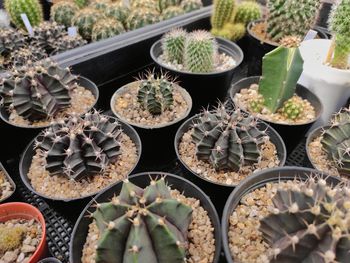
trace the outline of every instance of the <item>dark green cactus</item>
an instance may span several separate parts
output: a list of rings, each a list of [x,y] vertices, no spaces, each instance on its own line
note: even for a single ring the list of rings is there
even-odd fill
[[[45,21],[38,26],[33,28],[34,34],[34,36],[30,38],[31,44],[37,47],[39,47],[47,51],[48,54],[52,52],[54,46],[56,41],[66,35],[65,27],[62,25],[60,25],[55,22],[51,22]]]
[[[92,0],[89,6],[89,7],[99,10],[103,12],[107,10],[109,6],[112,2],[111,0]]]
[[[121,2],[117,2],[110,4],[105,12],[105,15],[108,17],[113,18],[119,21],[123,24],[124,27],[126,27],[126,21],[128,16],[130,12],[130,8],[126,6]]]
[[[187,32],[184,30],[180,28],[176,28],[174,29],[173,29],[167,33],[162,37],[162,49],[164,53],[166,60],[170,62],[174,62],[178,64],[182,64],[183,62],[184,51],[185,45],[185,41],[187,36]]]
[[[204,111],[194,122],[192,135],[192,139],[196,146],[196,155],[199,160],[204,160],[210,162],[216,170],[227,170],[238,171],[244,166],[251,164],[259,163],[261,159],[261,151],[260,146],[265,142],[268,137],[265,131],[260,130],[257,126],[258,122],[253,116],[247,115],[238,109],[232,112],[226,110],[224,105],[221,105],[213,111]]]
[[[55,55],[71,49],[73,49],[84,45],[87,44],[87,41],[82,38],[78,33],[76,36],[72,37],[68,35],[62,37],[55,42],[52,46],[53,50],[51,53],[51,55]]]
[[[149,73],[146,79],[142,79],[139,86],[137,98],[142,108],[147,109],[151,114],[155,115],[160,114],[165,110],[170,108],[173,104],[173,87],[174,83],[170,81],[166,75],[162,75],[154,77],[154,73]]]
[[[46,51],[43,49],[39,47],[31,46],[27,46],[29,47],[25,47],[18,50],[13,51],[6,62],[7,67],[22,67],[26,65],[27,65],[28,61],[32,62],[36,62],[41,60],[47,58]]]
[[[79,8],[74,2],[66,1],[60,1],[52,6],[50,15],[52,20],[69,28],[72,24],[72,20],[75,14],[78,12]]]
[[[65,176],[69,179],[78,180],[85,176],[103,173],[110,162],[115,161],[120,154],[120,146],[119,137],[121,133],[121,128],[118,122],[113,118],[99,114],[97,111],[91,113],[87,113],[82,117],[74,115],[65,121],[55,122],[38,136],[35,143],[35,149],[40,149],[46,161],[45,169],[49,171],[50,175],[54,175]]]
[[[277,192],[272,200],[274,205],[273,213],[264,218],[260,222],[260,229],[266,242],[272,247],[272,254],[269,262],[274,263],[278,263],[283,262],[287,263],[298,262],[309,263],[313,262],[322,263],[334,263],[332,262],[344,263],[349,262],[350,240],[350,190],[348,185],[329,186],[324,179],[311,177],[305,182],[301,182],[295,181],[294,186],[290,189],[278,188]]]
[[[120,194],[107,203],[97,204],[93,217],[97,225],[100,232],[100,236],[97,244],[96,255],[96,263],[114,263],[118,262],[129,263],[148,263],[152,262],[167,263],[183,263],[186,259],[186,250],[188,243],[188,231],[189,225],[192,219],[192,208],[171,197],[170,191],[163,177],[156,181],[152,181],[144,190],[126,180],[123,184]]]
[[[0,30],[0,55],[6,57],[10,55],[13,51],[26,47],[26,38],[21,31],[16,30],[12,29],[6,29],[4,30]]]
[[[75,4],[76,4],[81,8],[85,7],[91,2],[88,0],[74,0]]]
[[[256,113],[261,113],[261,112],[263,109],[264,105],[264,101],[263,97],[258,97],[260,98],[254,99],[251,101],[250,102],[248,108],[251,112]]]
[[[281,109],[282,115],[284,116],[288,119],[295,120],[302,114],[304,110],[303,105],[299,102],[297,101],[295,97],[293,97],[285,101],[283,106]]]

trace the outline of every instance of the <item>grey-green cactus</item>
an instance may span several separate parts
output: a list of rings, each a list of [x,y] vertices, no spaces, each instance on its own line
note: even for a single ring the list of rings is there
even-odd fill
[[[87,7],[83,9],[76,13],[77,14],[73,17],[72,24],[78,28],[79,33],[83,38],[87,40],[91,40],[92,34],[92,29],[96,22],[103,18],[104,18],[104,14],[101,12],[95,9]]]
[[[181,15],[185,13],[185,12],[181,7],[177,6],[170,6],[163,11],[162,16],[163,20],[165,20],[170,19],[179,15]]]
[[[214,0],[214,9],[213,13],[211,17],[211,22],[212,28],[216,29],[220,29],[227,23],[231,20],[234,14],[235,10],[235,0]]]
[[[52,20],[69,28],[72,24],[72,20],[75,14],[78,12],[79,8],[74,2],[66,1],[60,1],[52,6],[50,15]]]
[[[180,4],[180,6],[186,13],[189,12],[199,9],[203,7],[203,4],[201,0],[182,0]]]
[[[12,52],[20,49],[26,47],[26,38],[21,31],[10,29],[0,30],[0,55],[5,57],[9,56]]]
[[[183,62],[185,43],[187,35],[186,31],[180,28],[176,28],[166,33],[162,38],[162,49],[166,60],[173,63],[182,64]]]
[[[260,19],[262,15],[260,6],[258,3],[251,1],[253,2],[247,1],[242,1],[237,7],[234,18],[235,23],[242,23],[245,25],[252,21]]]
[[[33,28],[34,36],[30,37],[31,45],[44,49],[49,55],[52,51],[56,41],[66,35],[65,27],[54,22],[45,21],[38,26]]]
[[[160,20],[160,15],[157,10],[144,8],[145,9],[136,9],[132,11],[127,19],[127,28],[128,30],[132,30],[136,29],[159,22]]]
[[[287,190],[281,187],[278,188],[276,193],[272,200],[274,205],[272,213],[260,221],[260,229],[266,242],[272,247],[272,254],[268,261],[272,263],[287,262],[306,262],[331,263],[335,262],[344,263],[349,262],[350,240],[350,189],[348,185],[339,185],[334,186],[328,185],[324,179],[312,177],[305,182],[295,182],[292,188]]]
[[[125,30],[121,22],[120,22],[113,18],[106,18],[100,20],[93,26],[92,33],[92,41],[98,41],[100,40],[109,38],[119,34],[125,32]]]
[[[223,170],[238,171],[244,166],[259,163],[261,159],[261,146],[268,138],[266,132],[258,128],[258,122],[253,116],[245,114],[238,108],[232,112],[226,110],[224,105],[220,105],[218,108],[212,111],[204,111],[199,117],[195,119],[193,126],[192,139],[196,146],[196,155],[198,159],[210,162],[213,167],[217,170]]]
[[[133,0],[131,3],[131,9],[137,11],[141,11],[145,9],[149,9],[155,11],[159,13],[161,12],[159,4],[159,2],[154,0]]]
[[[156,181],[151,181],[150,185],[143,189],[133,184],[128,181],[124,181],[120,194],[107,203],[97,204],[96,210],[92,215],[100,232],[96,252],[96,263],[112,263],[119,262],[130,263],[134,262],[143,263],[153,262],[172,263],[184,263],[186,256],[186,252],[188,244],[188,231],[192,218],[192,209],[178,200],[172,197],[170,191],[165,182],[164,177]]]
[[[113,18],[119,21],[126,27],[126,21],[128,16],[130,12],[131,11],[129,7],[125,6],[122,2],[114,2],[108,6],[107,10],[105,10],[105,15],[108,17]]]
[[[304,110],[303,105],[295,98],[297,97],[293,97],[285,101],[283,106],[281,109],[281,111],[282,115],[291,120],[295,120],[302,114]]]
[[[29,60],[30,64],[32,62],[36,62],[41,60],[47,58],[47,55],[45,50],[39,47],[31,46],[27,46],[29,47],[25,47],[18,50],[13,51],[9,57],[6,61],[6,65],[8,68],[13,67],[21,67],[26,66]]]
[[[67,35],[62,37],[55,42],[52,46],[53,50],[51,53],[51,55],[55,55],[63,52],[68,50],[83,46],[88,43],[87,42],[87,41],[82,38],[78,33],[75,37]]]

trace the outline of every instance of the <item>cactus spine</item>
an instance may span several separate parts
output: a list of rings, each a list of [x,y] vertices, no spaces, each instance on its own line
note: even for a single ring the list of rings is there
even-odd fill
[[[220,29],[227,23],[231,20],[234,13],[235,4],[235,0],[214,0],[214,10],[211,18],[211,22],[212,28],[216,29]]]
[[[103,12],[107,10],[109,6],[112,2],[111,0],[94,0],[90,3],[89,7],[99,10]]]
[[[177,6],[171,6],[167,8],[163,11],[162,16],[163,20],[171,19],[172,18],[185,13],[185,12],[181,7]]]
[[[121,22],[118,21],[112,18],[107,18],[99,20],[93,27],[92,32],[92,41],[97,41],[111,37],[119,34],[125,32],[124,28]]]
[[[237,10],[236,10],[234,19],[235,23],[242,23],[245,25],[252,21],[260,19],[262,14],[261,13],[260,5],[258,3],[254,2],[244,1],[237,6]]]
[[[179,1],[177,0],[159,0],[159,8],[160,12],[162,12],[163,13],[165,9],[167,9],[169,7],[173,6],[177,6],[179,5]]]
[[[41,60],[47,58],[46,51],[43,49],[39,47],[31,46],[27,46],[29,47],[25,47],[18,50],[13,51],[6,62],[8,68],[11,67],[22,67],[26,65],[28,61],[31,62],[36,62]]]
[[[66,35],[68,36],[64,36],[56,41],[53,46],[52,45],[53,50],[51,53],[51,55],[55,55],[71,49],[72,49],[85,45],[87,42],[79,35],[75,35],[77,36],[73,37]]]
[[[144,8],[146,9],[136,9],[132,11],[127,19],[127,28],[128,30],[132,30],[136,29],[159,22],[160,16],[160,14],[155,10]]]
[[[203,4],[201,0],[182,0],[180,4],[180,6],[186,13],[189,12],[199,9],[203,7]]]
[[[67,27],[70,27],[72,23],[72,20],[75,14],[78,12],[79,8],[74,2],[62,1],[53,5],[51,9],[51,20],[52,20]]]
[[[130,9],[121,2],[116,2],[111,4],[110,4],[105,12],[106,16],[112,18],[113,18],[119,21],[123,24],[124,27],[126,27],[126,21],[128,16],[130,12]]]
[[[165,57],[167,61],[174,62],[178,64],[182,64],[186,38],[187,36],[187,32],[180,28],[179,28],[171,30],[162,37],[162,47],[164,54]]]
[[[91,39],[92,31],[93,27],[97,21],[103,18],[105,16],[99,11],[88,7],[81,10],[74,16],[72,21],[73,25],[77,27],[80,35],[84,38],[84,39],[89,40]]]

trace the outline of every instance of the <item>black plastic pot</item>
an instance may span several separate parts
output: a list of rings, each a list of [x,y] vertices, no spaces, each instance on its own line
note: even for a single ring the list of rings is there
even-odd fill
[[[13,189],[13,191],[11,195],[1,200],[0,199],[0,203],[3,203],[13,201],[14,198],[12,198],[16,190],[16,185],[10,176],[7,171],[4,167],[0,161],[0,171],[3,171],[4,175],[5,175],[6,179],[11,185]]]
[[[306,164],[314,168],[315,169],[317,169],[317,167],[315,166],[311,157],[308,145],[318,137],[321,136],[324,129],[328,129],[329,127],[330,126],[326,126],[322,127],[319,127],[313,130],[309,133],[307,138],[305,148],[306,146],[306,153],[305,160],[304,160]]]
[[[0,161],[4,161],[13,158],[17,158],[23,150],[28,143],[43,129],[50,125],[38,126],[26,126],[18,125],[14,124],[9,121],[9,114],[5,107],[0,107],[0,117],[3,123],[0,122],[0,130],[1,134],[11,135],[11,138],[15,138],[12,143],[13,143],[12,147],[7,148],[6,151],[1,151],[0,156]],[[98,100],[99,96],[99,90],[93,82],[86,78],[80,76],[78,80],[79,84],[88,90],[92,92],[96,99],[95,103],[89,110],[93,108],[96,104]],[[9,141],[4,135],[1,139],[4,144]]]
[[[228,185],[216,182],[213,182],[201,176],[191,169],[181,158],[179,152],[178,147],[183,136],[191,127],[193,123],[200,115],[199,113],[186,121],[178,130],[176,134],[174,144],[177,157],[180,161],[182,170],[185,177],[197,185],[210,197],[214,204],[220,216],[221,216],[224,206],[225,202],[232,191],[235,187],[235,185]],[[272,128],[264,122],[260,122],[258,125],[259,129],[265,130],[269,136],[271,141],[276,147],[277,152],[280,162],[279,166],[283,166],[285,163],[287,155],[285,146],[283,141],[279,134]]]
[[[62,263],[61,261],[55,258],[51,257],[50,258],[46,258],[39,261],[38,263]]]
[[[223,242],[223,247],[227,262],[228,263],[233,263],[235,262],[231,255],[229,244],[228,230],[229,228],[229,219],[231,215],[236,208],[239,204],[243,196],[254,190],[262,187],[268,183],[288,180],[292,180],[296,177],[300,179],[307,179],[307,176],[312,174],[313,175],[317,174],[321,176],[330,184],[336,184],[340,182],[337,178],[326,175],[324,175],[316,170],[307,168],[297,167],[283,167],[281,168],[274,168],[261,171],[247,178],[240,183],[231,194],[228,199],[225,206],[223,215],[221,223]]]
[[[75,201],[79,202],[80,201],[84,202],[91,197],[99,193],[95,193],[82,197],[64,199],[66,198],[55,198],[44,195],[38,192],[33,188],[27,175],[31,165],[32,159],[35,154],[34,145],[35,139],[33,139],[26,148],[23,153],[19,164],[19,170],[21,178],[26,187],[31,191],[39,196],[49,200],[55,201],[59,201],[68,202]],[[129,125],[120,121],[119,122],[121,125],[123,132],[129,136],[136,146],[137,151],[138,155],[138,159],[134,166],[127,175],[131,174],[137,165],[140,158],[142,149],[141,148],[141,141],[139,136],[135,130]],[[63,207],[66,207],[66,204],[63,204]],[[100,192],[104,190],[100,190]]]
[[[257,20],[249,23],[247,27],[247,32],[250,39],[249,51],[247,55],[248,67],[248,76],[256,76],[262,74],[262,59],[266,53],[267,53],[278,47],[276,43],[271,42],[263,41],[256,36],[252,31],[252,27],[256,24],[262,22],[262,20]],[[324,39],[328,39],[328,37],[324,31],[316,27],[313,29],[318,32],[318,37]]]
[[[145,187],[149,185],[151,179],[159,178],[159,175],[164,175],[167,183],[172,189],[176,189],[187,197],[192,197],[198,199],[202,207],[206,210],[214,228],[215,246],[215,253],[213,263],[218,263],[221,250],[221,238],[219,217],[211,201],[199,187],[185,179],[179,176],[171,174],[159,172],[148,172],[146,173],[140,173],[129,177],[129,181],[141,187]],[[88,215],[96,209],[93,206],[95,202],[99,203],[109,201],[113,196],[118,195],[122,187],[122,183],[118,183],[96,196],[94,200],[89,203],[81,214],[74,227],[70,244],[70,262],[79,263],[81,262],[81,257],[84,244],[85,243],[88,231],[88,227],[92,220]]]
[[[192,106],[192,101],[191,97],[186,90],[177,85],[177,87],[187,102],[189,107],[185,114],[180,118],[169,123],[150,126],[130,122],[116,112],[114,107],[116,98],[127,91],[128,86],[140,81],[136,81],[125,85],[117,90],[112,97],[110,104],[111,110],[116,117],[126,123],[133,126],[141,138],[143,154],[140,161],[140,167],[147,167],[146,170],[159,169],[160,166],[165,165],[177,157],[173,148],[173,141],[176,131],[183,121],[190,113]]]
[[[230,41],[220,38],[216,38],[220,52],[224,53],[232,57],[236,62],[235,66],[227,70],[219,72],[209,73],[193,73],[176,70],[161,63],[157,58],[163,53],[162,48],[161,40],[156,41],[151,47],[150,54],[154,62],[161,68],[168,72],[179,80],[180,85],[188,91],[193,99],[193,106],[192,113],[196,113],[204,107],[206,108],[208,105],[216,103],[219,100],[223,101],[226,96],[236,68],[241,64],[244,55],[238,45]]]
[[[316,113],[316,117],[315,119],[304,124],[282,124],[262,119],[276,130],[282,138],[285,143],[287,149],[287,153],[291,153],[298,144],[304,137],[306,133],[314,123],[318,120],[322,113],[323,107],[321,102],[318,97],[314,94],[308,89],[301,85],[297,84],[296,90],[296,94],[302,98],[307,100],[311,103],[314,108]],[[251,84],[255,84],[259,83],[260,76],[251,77],[245,78],[233,84],[230,90],[230,97],[232,101],[236,93],[239,93],[241,89],[249,88]]]

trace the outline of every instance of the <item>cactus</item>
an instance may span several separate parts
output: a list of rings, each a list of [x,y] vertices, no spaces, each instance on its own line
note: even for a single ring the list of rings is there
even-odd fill
[[[337,262],[342,263],[349,262],[350,240],[350,190],[348,185],[342,186],[338,185],[330,187],[324,179],[311,177],[305,182],[296,181],[290,189],[285,189],[278,187],[277,191],[272,200],[274,205],[272,209],[272,213],[260,220],[260,229],[266,242],[272,247],[272,254],[269,262],[273,263],[282,262],[309,262],[330,263]]]
[[[47,53],[51,53],[53,49],[52,47],[58,39],[62,38],[66,33],[65,28],[63,25],[59,25],[55,22],[51,22],[45,21],[38,26],[33,28],[34,35],[31,39],[31,44],[37,47],[44,49]]]
[[[151,10],[156,11],[159,13],[160,13],[160,9],[158,1],[152,0],[134,0],[131,5],[131,9],[136,11],[136,10],[140,11],[144,9],[148,9]]]
[[[159,22],[160,16],[160,15],[156,10],[148,9],[141,9],[139,10],[137,9],[132,11],[127,19],[127,28],[128,30],[132,30],[136,29]]]
[[[90,7],[104,12],[104,11],[108,9],[109,5],[113,2],[110,0],[92,0],[92,1],[89,6]]]
[[[185,12],[181,7],[177,6],[170,6],[163,11],[162,16],[163,20],[165,20],[181,15],[185,13]]]
[[[215,59],[216,59],[218,51],[217,50],[217,44],[215,39],[209,32],[202,30],[198,30],[190,33],[187,38],[185,44],[184,63],[187,70],[191,72],[197,73],[201,73],[212,72],[214,68]]]
[[[110,4],[105,12],[105,15],[108,17],[113,18],[119,21],[123,24],[124,27],[126,27],[126,21],[128,16],[130,12],[130,9],[121,2],[116,2],[111,4]]]
[[[267,32],[272,41],[278,42],[282,38],[286,36],[297,36],[303,38],[309,29],[313,27],[320,6],[321,0],[269,0],[268,3],[269,15],[267,21]]]
[[[51,9],[51,20],[63,25],[66,27],[70,27],[72,24],[72,20],[75,14],[78,12],[79,8],[74,2],[65,1],[61,1],[53,5]]]
[[[246,33],[246,26],[242,23],[226,23],[222,29],[217,29],[213,28],[211,31],[212,34],[218,37],[222,37],[229,40],[233,41],[237,41],[242,38],[243,38]]]
[[[218,108],[212,111],[204,111],[195,121],[193,126],[192,139],[196,146],[196,155],[199,160],[207,161],[217,170],[225,170],[238,171],[244,166],[251,164],[259,163],[261,159],[261,146],[268,138],[266,132],[259,130],[257,126],[258,122],[253,116],[245,114],[238,108],[233,112],[226,110],[224,105],[219,105]]]
[[[0,254],[4,254],[8,251],[12,251],[17,249],[21,247],[23,239],[25,238],[26,229],[22,226],[16,226],[10,227],[4,226],[0,226]]]
[[[281,111],[282,115],[291,120],[295,120],[303,113],[304,109],[302,104],[294,97],[293,97],[285,101],[283,106],[281,109]]]
[[[10,19],[8,14],[5,10],[1,9],[0,10],[0,28],[1,30],[8,29],[10,26]]]
[[[18,67],[22,67],[26,65],[28,61],[32,62],[36,62],[41,60],[47,58],[47,56],[46,51],[39,47],[32,46],[28,46],[12,52],[7,61],[6,60],[7,67],[13,67],[11,66]]]
[[[12,72],[11,76],[3,79],[0,88],[0,94],[3,98],[3,104],[9,111],[16,110],[17,114],[30,121],[41,120],[53,116],[60,111],[70,106],[70,90],[74,87],[75,83],[76,77],[71,74],[69,69],[60,68],[57,64],[48,59],[35,63],[31,63],[27,60],[27,65]]]
[[[41,5],[38,0],[5,0],[4,4],[6,10],[10,16],[11,20],[18,28],[25,29],[25,27],[23,21],[20,14],[24,13],[26,14],[30,22],[33,27],[39,25],[43,20],[43,13]]]
[[[51,55],[55,55],[71,49],[73,49],[84,45],[87,44],[87,40],[86,42],[80,35],[77,35],[73,37],[67,35],[57,40],[52,47],[53,47],[53,52],[52,50]]]
[[[90,1],[88,0],[74,0],[75,4],[78,5],[79,8],[82,8],[88,6]]]
[[[349,132],[350,126],[350,109],[342,109],[344,110],[338,113],[332,118],[330,127],[326,129],[323,133],[321,142],[324,150],[327,154],[329,158],[334,164],[338,170],[340,174],[348,176],[350,175],[350,136]]]
[[[165,34],[162,38],[162,47],[166,60],[170,62],[174,62],[178,64],[182,64],[183,62],[184,49],[185,45],[185,41],[187,36],[187,32],[181,28],[177,28],[172,30]]]
[[[121,22],[120,22],[113,18],[104,18],[106,19],[99,20],[94,26],[92,32],[92,41],[97,41],[111,37],[119,34],[125,32],[124,28]]]
[[[282,38],[281,38],[279,42],[280,45],[285,47],[288,48],[294,48],[299,47],[299,46],[302,41],[302,39],[300,37],[296,36],[286,36]]]
[[[45,169],[52,175],[64,176],[69,179],[77,181],[89,175],[100,174],[104,172],[108,164],[116,160],[120,154],[120,144],[119,137],[121,133],[121,128],[118,122],[113,118],[107,116],[101,115],[97,112],[87,113],[82,117],[75,115],[65,121],[55,122],[38,136],[35,143],[35,149],[40,149],[46,161]]]
[[[261,11],[260,6],[257,2],[251,2],[247,1],[249,2],[241,2],[237,7],[237,9],[235,13],[234,22],[237,23],[242,23],[247,26],[249,22],[260,19],[262,15]]]
[[[99,11],[88,7],[81,10],[73,17],[72,24],[78,28],[79,33],[84,39],[89,40],[91,39],[92,31],[94,24],[98,21],[104,17],[104,15]]]
[[[186,13],[199,9],[203,7],[203,4],[201,0],[182,0],[180,4],[180,6]]]
[[[219,29],[220,29],[227,23],[231,20],[234,13],[235,5],[235,0],[214,0],[214,9],[213,13],[211,17],[211,22],[212,28]]]
[[[119,196],[113,198],[110,202],[97,204],[96,211],[92,214],[100,233],[97,244],[96,255],[96,263],[102,263],[122,262],[126,263],[139,262],[156,262],[181,263],[185,261],[188,242],[188,231],[192,218],[192,209],[180,201],[172,197],[170,191],[165,182],[163,177],[156,181],[151,181],[150,185],[142,189],[126,180],[123,183]]]
[[[173,87],[174,83],[170,81],[166,75],[162,75],[154,77],[154,73],[149,73],[146,79],[141,79],[140,84],[138,90],[137,99],[142,108],[148,110],[152,115],[156,115],[161,114],[165,110],[170,108],[173,104]]]
[[[262,75],[259,84],[259,92],[264,98],[265,106],[274,114],[283,104],[287,100],[293,96],[295,92],[297,82],[303,70],[303,60],[298,48],[286,48],[281,46],[266,54],[263,58]]]
[[[0,31],[0,55],[6,57],[10,55],[10,53],[26,46],[26,39],[22,32],[12,29],[6,29]]]
[[[177,6],[179,5],[179,1],[177,0],[159,0],[159,9],[161,13],[163,13],[165,9],[166,9],[172,6]]]
[[[264,105],[264,99],[260,94],[259,97],[250,101],[248,108],[250,112],[257,113],[261,113],[262,109],[263,111]]]

